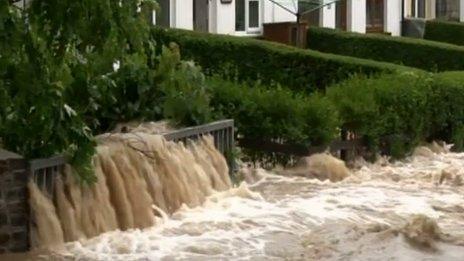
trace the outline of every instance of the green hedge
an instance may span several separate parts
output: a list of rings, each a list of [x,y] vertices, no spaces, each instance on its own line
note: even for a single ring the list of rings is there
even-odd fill
[[[431,20],[426,22],[424,38],[425,39],[459,45],[464,46],[464,23],[458,22],[452,22],[436,20]]]
[[[423,72],[413,73],[409,72],[368,77],[363,75],[354,77],[327,88],[326,94],[313,93],[309,95],[296,93],[284,88],[270,88],[259,83],[252,84],[226,81],[218,77],[209,78],[207,82],[214,118],[233,118],[238,129],[238,136],[259,141],[280,141],[287,144],[296,144],[308,146],[326,145],[338,138],[342,128],[365,140],[373,153],[377,153],[387,145],[390,154],[397,158],[404,156],[416,146],[425,141],[442,140],[455,144],[455,149],[464,149],[464,72],[448,72],[435,74]],[[251,151],[251,155],[254,160],[260,160],[284,163],[287,158]]]
[[[455,144],[455,149],[460,150],[464,149],[464,72],[460,71],[461,72],[446,72],[434,75],[433,78],[432,90],[429,101],[429,105],[431,118],[431,123],[429,135],[430,139],[441,139]]]
[[[340,112],[343,128],[365,138],[373,148],[377,148],[384,137],[389,137],[393,139],[393,156],[400,156],[416,145],[427,137],[426,131],[429,118],[427,98],[429,91],[428,83],[425,79],[428,75],[418,74],[402,74],[393,76],[384,76],[376,78],[355,77],[338,85],[328,89],[327,95]]]
[[[341,127],[355,133],[369,142],[373,149],[377,149],[382,142],[384,137],[390,137],[392,155],[399,158],[423,141],[441,140],[454,143],[456,149],[462,149],[464,140],[464,72],[447,72],[438,74],[405,74],[380,76],[375,78],[355,77],[328,89],[327,96],[337,108],[341,119]]]
[[[269,141],[274,140],[279,140],[286,143],[310,145],[320,145],[327,144],[337,136],[338,116],[334,106],[324,97],[318,94],[307,95],[297,94],[287,89],[279,88],[268,88],[256,82],[251,88],[248,84],[225,81],[217,77],[213,77],[207,81],[211,94],[211,104],[217,118],[231,118],[235,119],[239,134],[245,138]]]
[[[420,39],[396,37],[381,35],[363,34],[346,32],[332,29],[311,27],[308,32],[308,48],[324,52],[388,62],[414,67],[430,71],[443,71],[460,70],[464,69],[464,47]]]
[[[178,43],[182,52],[182,57],[193,60],[199,64],[208,75],[219,74],[228,78],[240,80],[259,80],[264,83],[277,83],[299,91],[311,91],[317,88],[321,89],[332,83],[341,81],[356,73],[369,75],[382,72],[387,73],[399,71],[414,70],[414,69],[386,63],[371,61],[355,58],[317,52],[310,50],[303,50],[280,44],[246,38],[202,33],[175,29],[164,29],[153,27],[152,34],[157,43],[168,44],[172,42]]]

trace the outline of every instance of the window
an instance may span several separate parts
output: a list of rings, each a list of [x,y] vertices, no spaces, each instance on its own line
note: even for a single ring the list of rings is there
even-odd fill
[[[437,0],[436,3],[436,18],[439,19],[454,21],[459,21],[460,11],[459,12],[460,6],[459,0]]]
[[[236,31],[243,31],[250,32],[259,31],[260,25],[260,0],[236,0],[235,3],[236,14],[236,18],[235,27]]]
[[[235,25],[236,31],[245,31],[245,0],[236,0],[236,27]]]
[[[248,7],[249,13],[249,27],[252,28],[258,28],[259,26],[259,2],[256,0],[254,1],[249,1],[248,3],[249,9]]]
[[[419,18],[426,18],[426,0],[411,0],[410,12],[410,16],[412,17]]]
[[[159,5],[160,9],[158,13],[156,15],[156,24],[165,27],[170,27],[170,19],[171,21],[170,12],[170,1],[168,0],[159,0],[161,1],[157,1]]]

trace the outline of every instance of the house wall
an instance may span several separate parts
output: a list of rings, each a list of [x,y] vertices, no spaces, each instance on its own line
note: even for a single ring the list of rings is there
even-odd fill
[[[171,27],[193,30],[193,0],[171,0]]]
[[[464,0],[461,0],[460,3],[460,21],[463,22],[464,22]]]
[[[265,23],[283,22],[292,21],[296,21],[296,16],[287,11],[268,0],[261,0],[262,9],[263,13],[262,21]],[[297,11],[297,6],[294,5],[293,0],[289,0],[291,1],[280,1],[279,3],[281,4],[288,9],[295,12]],[[296,5],[296,0],[295,3]]]
[[[228,34],[233,35],[235,32],[235,2],[227,4],[223,3],[219,0],[211,0],[210,4],[215,7],[215,11],[210,15],[211,19],[211,23],[215,24],[215,30],[209,30],[213,33],[224,34]]]
[[[436,0],[430,0],[427,2],[426,9],[426,18],[431,19],[437,18],[436,17]]]
[[[350,31],[354,32],[365,33],[366,31],[366,0],[348,0],[347,3],[347,30]]]
[[[325,6],[320,10],[320,26],[328,28],[335,28],[336,26],[336,8],[335,3],[332,3],[332,4]],[[329,0],[325,0],[326,3],[331,1]]]
[[[209,32],[214,33],[236,35],[240,33],[235,32],[235,0],[228,4],[223,3],[219,0],[210,0],[210,7]],[[193,30],[193,0],[171,0],[171,27]],[[366,33],[366,0],[347,0],[347,30],[353,32]],[[401,23],[402,15],[401,0],[384,0],[385,7],[384,22],[384,30],[395,36],[401,35]],[[261,0],[261,23],[296,21],[296,16],[290,13],[268,0]],[[320,25],[324,27],[335,28],[335,18],[336,12],[335,3],[323,8],[319,11],[320,15]],[[430,19],[435,18],[435,4],[436,0],[427,0],[428,4],[426,10],[426,16]],[[406,17],[411,14],[411,0],[404,0],[404,9]],[[280,2],[291,10],[296,10],[292,0],[282,1]],[[464,22],[464,0],[460,0],[460,20]]]
[[[386,11],[385,13],[384,11],[384,28],[385,32],[389,32],[390,33],[394,36],[400,36],[401,34],[401,25],[402,15],[401,0],[384,0],[384,7]]]

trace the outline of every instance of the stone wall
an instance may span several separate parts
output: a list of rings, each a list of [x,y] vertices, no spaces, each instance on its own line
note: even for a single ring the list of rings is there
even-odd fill
[[[29,209],[27,201],[27,188],[28,174],[26,161],[20,156],[16,154],[0,149],[0,253],[16,252],[20,252],[29,250],[29,236],[28,232],[29,226]]]

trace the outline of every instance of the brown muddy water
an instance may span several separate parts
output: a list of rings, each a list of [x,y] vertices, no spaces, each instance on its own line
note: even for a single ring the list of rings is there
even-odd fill
[[[160,209],[154,217],[153,225],[142,229],[132,228],[107,232],[95,237],[87,236],[75,241],[53,246],[48,252],[34,255],[34,259],[53,260],[464,260],[464,154],[418,147],[413,157],[393,163],[381,160],[374,164],[358,161],[355,168],[346,173],[340,169],[339,162],[333,161],[338,170],[335,180],[343,179],[338,182],[329,182],[330,175],[322,176],[320,169],[326,172],[331,169],[327,164],[309,161],[291,170],[269,172],[259,169],[242,169],[248,183],[243,183],[238,187],[226,189],[221,192],[199,193],[205,197],[203,204],[184,204],[169,215]]]

